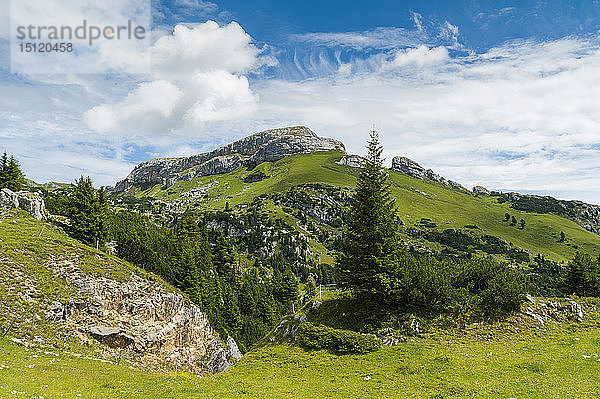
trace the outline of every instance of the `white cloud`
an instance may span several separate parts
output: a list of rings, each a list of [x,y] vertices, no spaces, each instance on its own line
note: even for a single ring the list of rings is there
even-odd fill
[[[208,22],[189,26],[181,25],[175,26],[172,34],[164,36],[157,40],[152,49],[153,67],[157,74],[172,77],[187,77],[195,71],[222,70],[232,73],[244,73],[257,63],[258,49],[251,44],[251,37],[242,29],[240,25],[234,22],[221,27],[216,22],[208,21]]]
[[[152,48],[153,60],[153,81],[142,83],[120,102],[103,104],[92,108],[85,113],[84,120],[90,128],[98,132],[118,134],[130,133],[168,133],[182,129],[191,132],[197,132],[205,123],[235,119],[248,115],[256,108],[257,96],[252,92],[247,77],[242,75],[260,63],[259,50],[252,45],[250,36],[235,22],[222,26],[212,21],[200,24],[175,26],[173,32],[159,38]]]
[[[156,130],[159,126],[168,130],[163,121],[173,117],[176,107],[182,103],[184,95],[183,91],[168,81],[162,80],[142,83],[121,102],[117,104],[106,104],[94,107],[84,114],[84,120],[91,129],[100,132],[108,132],[116,130],[126,131],[131,129],[140,130]]]
[[[140,26],[148,33],[151,28],[151,0],[108,0],[101,2],[90,0],[82,0],[75,2],[64,0],[49,0],[42,2],[34,0],[10,1],[10,30],[4,29],[0,30],[2,37],[14,40],[11,44],[11,71],[24,75],[41,74],[105,73],[111,71],[122,73],[147,73],[150,68],[150,56],[146,50],[150,44],[150,33],[140,34],[138,39],[128,33],[122,33],[121,39],[116,39],[114,34],[112,40],[102,38],[101,31],[109,27],[113,32],[117,32],[117,27],[127,26],[130,20],[133,28]],[[55,28],[59,37],[63,35],[62,27],[69,27],[73,37],[66,30],[61,41],[72,45],[73,51],[59,52],[30,53],[18,51],[17,47],[21,40],[16,39],[19,35],[17,27],[23,27],[29,42],[46,44],[51,28]],[[90,41],[91,35],[97,35],[95,40]],[[29,26],[34,27],[30,32]]]
[[[411,16],[414,24],[418,31],[421,32],[423,31],[423,25],[422,20],[423,18],[421,14],[416,12],[411,12]]]
[[[335,47],[337,46],[358,49],[376,48],[379,49],[389,49],[401,47],[418,45],[424,42],[428,38],[419,31],[393,27],[380,27],[373,30],[358,32],[316,32],[292,35],[293,40],[319,46]]]
[[[402,67],[408,65],[424,66],[441,63],[449,60],[449,54],[447,48],[442,46],[432,48],[422,45],[416,48],[409,48],[396,51],[394,57],[387,65],[389,67]]]
[[[247,77],[233,75],[224,71],[215,71],[213,72],[199,72],[195,74],[192,80],[198,100],[190,107],[186,113],[185,118],[191,120],[196,126],[206,122],[218,121],[232,119],[236,117],[250,114],[256,109],[257,103],[257,96],[251,92]]]

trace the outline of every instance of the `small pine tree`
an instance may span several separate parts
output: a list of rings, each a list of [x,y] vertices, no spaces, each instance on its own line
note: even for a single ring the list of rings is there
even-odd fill
[[[577,252],[574,257],[569,263],[567,267],[568,270],[566,280],[566,285],[569,293],[573,293],[582,296],[592,296],[596,297],[600,296],[600,270],[599,266],[590,255],[584,254]]]
[[[526,225],[526,223],[524,219],[520,219],[520,225],[521,229],[524,229]]]
[[[235,283],[235,255],[232,247],[229,241],[223,235],[219,235],[216,240],[215,247],[213,253],[213,264],[217,272],[221,278],[230,283]]]
[[[103,246],[107,239],[108,235],[108,207],[106,198],[104,192],[95,190],[89,177],[81,177],[76,183],[75,189],[69,199],[68,211],[68,215],[71,221],[70,232],[73,237],[91,246]]]
[[[559,242],[561,243],[565,241],[565,234],[562,230],[560,234],[560,238]]]
[[[505,213],[505,221],[509,221],[511,219],[511,215],[509,213]]]
[[[512,216],[510,225],[513,226],[515,226],[517,223],[517,221],[515,217],[513,216]]]
[[[12,156],[9,159],[5,151],[0,161],[0,188],[7,188],[14,192],[22,190],[24,185],[24,175],[20,168],[18,161]]]
[[[6,152],[4,152],[1,159],[0,170],[0,188],[4,188],[6,183],[8,179],[7,177],[8,165],[8,157]]]

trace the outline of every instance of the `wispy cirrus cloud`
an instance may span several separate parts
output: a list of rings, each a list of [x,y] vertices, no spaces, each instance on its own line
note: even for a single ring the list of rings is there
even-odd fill
[[[309,123],[316,131],[343,139],[351,151],[361,153],[370,123],[375,122],[379,127],[388,159],[395,155],[405,155],[468,185],[483,184],[493,188],[553,192],[565,196],[571,190],[589,201],[600,202],[600,135],[600,77],[595,73],[600,67],[600,40],[594,36],[584,37],[571,37],[549,42],[523,41],[511,42],[482,53],[451,57],[445,47],[419,47],[388,52],[373,64],[371,70],[353,73],[353,65],[341,68],[339,74],[332,78],[312,79],[301,82],[267,82],[258,91],[262,99],[260,113],[268,115],[270,120],[280,118],[290,123]]]

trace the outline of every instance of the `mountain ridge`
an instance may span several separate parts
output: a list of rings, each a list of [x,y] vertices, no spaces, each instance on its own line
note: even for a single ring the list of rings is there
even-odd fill
[[[209,152],[181,158],[156,158],[137,165],[125,179],[117,182],[114,188],[106,188],[110,192],[123,192],[135,185],[148,184],[162,184],[166,189],[179,181],[185,181],[198,177],[231,172],[241,166],[253,167],[264,162],[273,162],[294,154],[311,152],[337,150],[345,152],[345,147],[342,142],[329,138],[319,137],[311,130],[304,126],[295,126],[267,130],[256,133]]]

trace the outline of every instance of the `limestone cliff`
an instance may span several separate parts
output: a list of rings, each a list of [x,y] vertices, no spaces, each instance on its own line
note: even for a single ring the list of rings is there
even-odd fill
[[[273,162],[294,154],[333,150],[346,151],[343,143],[333,139],[320,137],[308,128],[302,126],[266,130],[252,135],[217,149],[211,152],[182,158],[166,158],[150,160],[139,165],[123,180],[117,183],[114,188],[108,188],[113,192],[123,192],[133,186],[148,184],[161,184],[166,188],[182,180],[190,180],[197,177],[231,172],[241,166],[254,166],[264,162]]]
[[[393,158],[391,170],[401,172],[413,177],[420,179],[428,179],[442,184],[456,190],[467,191],[467,189],[460,184],[454,181],[446,179],[440,175],[436,174],[433,170],[424,168],[416,162],[408,158],[398,156]]]
[[[43,220],[45,217],[45,204],[42,198],[37,194],[24,191],[14,192],[7,188],[0,190],[0,209],[6,209],[8,210],[16,208],[20,208],[30,213],[36,220]]]
[[[53,256],[46,264],[58,278],[64,279],[75,290],[75,294],[64,303],[54,301],[46,311],[46,319],[72,331],[84,342],[94,340],[103,345],[105,352],[124,350],[127,357],[136,362],[157,368],[184,369],[199,373],[217,373],[225,370],[242,357],[235,341],[229,337],[225,345],[211,328],[208,319],[199,308],[177,292],[168,290],[165,285],[133,273],[123,282],[108,277],[91,275],[82,271],[78,265],[78,257],[64,256]]]

